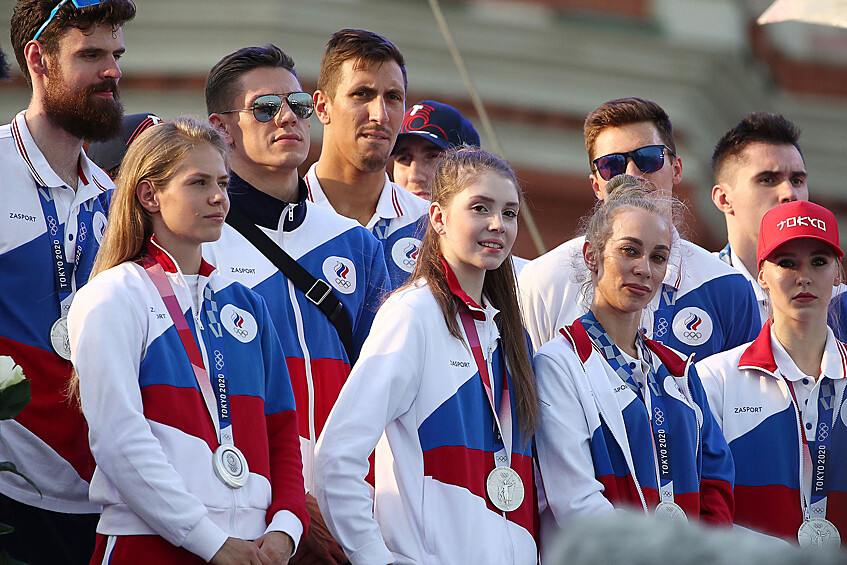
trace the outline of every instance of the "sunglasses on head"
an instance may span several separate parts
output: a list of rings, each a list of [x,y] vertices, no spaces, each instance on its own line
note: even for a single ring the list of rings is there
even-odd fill
[[[102,0],[61,0],[51,12],[48,17],[35,34],[32,40],[37,40],[47,27],[56,15],[61,7],[69,1],[77,8],[82,8],[90,6],[95,6],[100,4]]]
[[[300,119],[306,119],[310,117],[314,110],[312,97],[309,93],[303,92],[293,92],[285,95],[269,94],[260,96],[255,99],[251,107],[244,109],[232,110],[220,112],[220,114],[239,112],[252,111],[253,115],[257,121],[264,123],[271,122],[281,109],[284,101],[295,115]]]
[[[630,158],[642,173],[649,173],[654,172],[662,168],[664,164],[664,152],[667,148],[669,155],[674,155],[673,151],[666,145],[649,145],[628,152],[614,153],[599,157],[592,162],[597,171],[603,179],[607,181],[618,175],[626,173],[627,162]]]

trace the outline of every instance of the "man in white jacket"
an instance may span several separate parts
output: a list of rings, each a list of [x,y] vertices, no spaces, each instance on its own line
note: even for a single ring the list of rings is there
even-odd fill
[[[686,354],[695,353],[701,358],[753,340],[760,328],[756,303],[750,287],[744,277],[697,245],[683,239],[671,258],[662,289],[644,311],[641,330],[646,336]],[[606,102],[588,115],[584,127],[585,139],[591,170],[588,178],[595,194],[600,201],[606,197],[606,184],[615,176],[625,173],[645,178],[653,183],[657,190],[669,192],[682,180],[682,160],[677,154],[671,122],[666,112],[654,102],[637,98],[624,98]],[[581,257],[584,238],[579,237],[566,242],[525,266],[519,278],[522,305],[527,328],[536,349],[553,338],[561,327],[568,325],[587,311],[590,300],[585,294],[582,283],[588,274]]]

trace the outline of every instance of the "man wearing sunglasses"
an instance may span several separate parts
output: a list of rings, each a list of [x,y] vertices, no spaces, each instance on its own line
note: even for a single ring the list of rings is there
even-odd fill
[[[106,205],[113,185],[108,176],[84,155],[82,142],[106,139],[120,131],[122,112],[116,87],[121,76],[118,60],[124,51],[122,25],[135,16],[135,6],[130,0],[17,0],[11,22],[11,41],[18,63],[33,91],[29,106],[0,130],[0,164],[4,202],[0,228],[0,352],[13,357],[31,383],[31,401],[15,420],[3,423],[0,438],[0,461],[10,461],[40,488],[40,493],[14,473],[0,473],[0,522],[14,526],[14,533],[0,536],[0,546],[17,559],[33,564],[87,563],[93,551],[99,508],[88,501],[88,487],[95,465],[88,446],[87,427],[79,409],[66,396],[71,367],[65,318],[76,290],[86,283],[106,225]]]
[[[267,302],[285,352],[297,403],[305,487],[312,490],[312,464],[316,440],[371,326],[378,305],[389,283],[381,246],[369,231],[354,221],[307,200],[308,188],[296,169],[306,160],[310,146],[309,119],[313,111],[313,96],[303,92],[290,57],[274,45],[243,48],[223,58],[211,69],[206,82],[206,102],[210,122],[223,133],[231,146],[230,221],[234,212],[256,226],[324,286],[306,295],[285,272],[242,234],[237,224],[225,226],[221,239],[206,247],[212,261],[222,272],[261,293]],[[312,522],[291,563],[345,563],[346,556],[325,527],[314,497],[306,495]],[[327,291],[339,299],[352,327],[353,350],[348,353],[339,331],[315,302]]]
[[[331,208],[342,215],[356,220],[372,232],[382,244],[393,289],[404,283],[414,268],[422,235],[428,222],[427,213],[429,203],[391,182],[386,172],[386,166],[402,123],[405,109],[406,75],[403,56],[395,45],[387,39],[371,31],[346,29],[335,33],[329,41],[322,59],[315,96],[315,111],[324,127],[322,150],[319,161],[311,167],[305,178],[310,190],[309,198],[317,204]]]
[[[671,256],[662,289],[642,314],[642,331],[649,337],[687,354],[696,353],[699,359],[755,339],[760,327],[754,296],[745,278],[703,249],[690,242],[680,239]],[[671,122],[662,108],[653,102],[637,98],[625,98],[607,102],[588,115],[584,127],[585,140],[591,169],[589,180],[598,200],[606,198],[608,182],[618,175],[625,173],[645,178],[653,183],[657,190],[670,193],[682,177],[682,161],[676,154]],[[560,327],[569,324],[588,309],[588,300],[577,280],[587,276],[587,270],[580,261],[584,238],[580,237],[567,242],[528,264],[520,274],[519,280],[526,325],[536,347],[552,339]]]
[[[725,216],[728,243],[716,256],[742,273],[751,285],[759,306],[761,324],[769,318],[767,293],[761,288],[756,279],[758,268],[756,261],[758,230],[763,214],[777,205],[797,200],[809,200],[805,162],[798,143],[800,131],[796,125],[781,115],[763,112],[754,112],[745,117],[719,140],[712,155],[712,166],[715,182],[712,192],[713,203]],[[842,298],[847,286],[842,284],[834,289],[830,310],[830,326],[842,342],[847,336],[847,300]]]

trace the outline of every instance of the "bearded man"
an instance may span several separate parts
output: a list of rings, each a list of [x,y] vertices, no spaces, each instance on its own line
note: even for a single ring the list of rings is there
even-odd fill
[[[112,182],[83,152],[83,142],[107,139],[119,133],[123,111],[116,88],[121,75],[118,60],[125,52],[121,26],[136,15],[132,0],[17,0],[11,22],[11,42],[18,62],[32,90],[31,104],[0,130],[0,169],[2,176],[0,207],[0,354],[11,355],[31,383],[32,400],[15,419],[4,423],[0,437],[0,461],[10,461],[40,488],[40,493],[15,473],[0,473],[0,521],[15,527],[13,534],[0,536],[0,544],[12,557],[32,564],[87,563],[93,551],[99,508],[88,500],[88,485],[95,467],[87,442],[87,428],[79,409],[66,399],[71,369],[66,316],[76,290],[86,283],[106,225],[105,213]]]

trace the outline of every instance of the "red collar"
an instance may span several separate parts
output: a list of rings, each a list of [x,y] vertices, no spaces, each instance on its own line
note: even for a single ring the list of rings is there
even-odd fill
[[[686,366],[689,360],[681,358],[676,352],[658,342],[645,338],[645,342],[649,349],[658,356],[660,360],[671,375],[678,377],[684,376]],[[593,348],[593,344],[584,327],[578,319],[570,326],[559,330],[562,334],[571,341],[579,357],[583,364],[587,361],[591,354]]]
[[[462,288],[455,274],[442,255],[439,259],[444,270],[448,286],[452,293],[467,306],[476,320],[485,320],[484,308],[476,303]]]
[[[147,256],[154,261],[159,263],[166,272],[175,273],[179,270],[171,257],[160,245],[152,235],[146,245]],[[199,272],[200,276],[208,277],[213,273],[214,267],[201,258],[201,264]]]
[[[758,369],[771,374],[775,373],[778,367],[774,360],[771,338],[771,327],[773,320],[771,317],[764,325],[758,336],[747,348],[741,356],[738,365],[738,369],[753,368]]]

